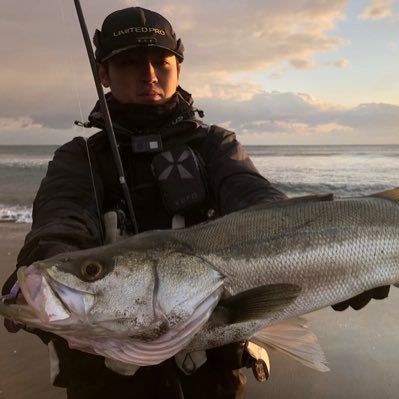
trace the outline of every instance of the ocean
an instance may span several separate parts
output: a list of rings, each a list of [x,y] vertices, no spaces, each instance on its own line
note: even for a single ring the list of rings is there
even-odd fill
[[[333,193],[340,197],[357,196],[370,194],[399,186],[399,145],[374,146],[246,146],[247,151],[258,170],[279,189],[286,193],[290,197],[320,193]],[[50,161],[57,146],[0,146],[0,221],[13,221],[19,223],[30,223],[33,200]]]

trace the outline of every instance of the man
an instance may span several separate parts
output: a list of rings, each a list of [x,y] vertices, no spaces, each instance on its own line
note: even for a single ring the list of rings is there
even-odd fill
[[[286,199],[285,195],[274,188],[257,171],[232,132],[216,126],[207,127],[195,115],[191,95],[182,89],[179,84],[184,49],[181,39],[177,40],[170,23],[159,14],[139,7],[131,7],[110,14],[94,37],[99,76],[103,86],[110,89],[107,100],[131,196],[139,232],[154,229],[165,229],[193,225],[261,202]],[[127,234],[133,234],[125,199],[121,191],[105,133],[101,130],[86,141],[78,137],[57,150],[39,190],[34,203],[32,228],[18,257],[18,267],[59,253],[102,245],[108,232],[103,232],[102,215],[110,211],[118,216],[119,227]],[[170,359],[160,365],[140,368],[133,377],[122,376],[106,367],[104,358],[69,349],[64,340],[51,334],[35,331],[49,345],[51,357],[56,357],[60,368],[53,372],[54,385],[66,387],[70,399],[134,398],[238,398],[244,395],[245,377],[237,370],[246,364],[243,342],[207,351],[206,362],[193,373],[184,373],[184,365],[176,359]],[[97,104],[89,117],[90,125],[104,130],[104,120]],[[8,293],[15,280],[13,274],[3,290]],[[183,175],[187,172],[193,178],[185,180]],[[174,164],[181,173],[172,172]]]
[[[139,7],[132,7],[115,12],[108,16],[94,38],[99,77],[104,87],[110,89],[107,100],[133,204],[139,232],[154,229],[188,226],[247,207],[260,201],[282,200],[286,196],[274,188],[258,173],[244,150],[236,140],[234,133],[216,126],[206,127],[195,115],[191,95],[178,86],[184,54],[183,43],[177,39],[169,22],[159,14]],[[104,240],[101,216],[110,210],[129,219],[126,205],[119,184],[105,133],[101,131],[90,138],[87,143],[81,138],[76,138],[58,149],[37,194],[34,204],[32,230],[28,235],[18,258],[18,267],[62,252],[101,245]],[[52,355],[56,352],[60,368],[53,373],[54,385],[67,387],[68,398],[95,398],[128,397],[165,398],[169,397],[204,398],[227,398],[242,397],[245,378],[236,370],[242,367],[244,354],[243,343],[208,351],[206,363],[190,376],[181,371],[185,366],[172,359],[158,366],[140,368],[133,377],[121,376],[106,367],[103,358],[68,349],[65,341],[50,334],[37,332],[45,342],[49,342]],[[196,178],[187,181],[173,174],[166,180],[160,179],[164,160],[161,155],[167,153],[178,158],[183,152],[190,155],[181,161],[181,167]],[[89,118],[92,126],[103,129],[104,122],[97,103]],[[121,222],[119,226],[129,234],[133,233],[132,224]],[[186,184],[188,189],[186,194],[179,189]]]

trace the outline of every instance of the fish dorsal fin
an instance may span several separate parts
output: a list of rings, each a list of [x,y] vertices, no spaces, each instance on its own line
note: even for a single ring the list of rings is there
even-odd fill
[[[376,193],[371,195],[371,197],[374,197],[381,198],[397,202],[399,202],[399,187],[396,188],[382,192]]]
[[[285,201],[289,203],[310,202],[331,201],[335,200],[334,199],[334,194],[332,193],[329,193],[325,194],[319,194],[303,196],[299,197],[295,197],[285,200]]]
[[[323,351],[319,343],[315,334],[311,332],[305,318],[296,318],[273,325],[267,327],[263,329],[250,338],[250,342],[253,342],[258,345],[264,347],[269,347],[281,353],[288,355],[308,367],[323,372],[330,371],[326,364],[327,362]]]
[[[220,301],[217,307],[212,314],[211,321],[217,324],[231,324],[264,318],[269,313],[278,309],[285,307],[295,300],[301,290],[299,286],[291,284],[274,284],[261,286],[242,292],[226,299]]]
[[[334,194],[328,193],[329,194],[311,195],[303,196],[299,197],[295,197],[279,201],[265,202],[261,202],[257,204],[242,210],[239,212],[244,213],[250,211],[270,208],[285,207],[302,203],[328,201],[334,201]]]

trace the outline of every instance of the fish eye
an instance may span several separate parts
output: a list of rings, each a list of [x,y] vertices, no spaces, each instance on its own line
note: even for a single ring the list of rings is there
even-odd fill
[[[81,270],[81,274],[84,279],[91,282],[96,280],[102,277],[104,268],[102,264],[100,262],[93,260],[88,260],[84,262],[83,262],[80,269]]]

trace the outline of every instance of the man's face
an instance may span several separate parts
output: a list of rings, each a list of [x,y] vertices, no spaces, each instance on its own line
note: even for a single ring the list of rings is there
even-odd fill
[[[174,55],[161,49],[151,48],[147,49],[136,49],[124,52],[111,58],[108,62],[108,67],[98,63],[100,79],[104,87],[110,88],[115,99],[122,103],[149,104],[160,104],[164,103],[170,99],[176,91],[179,81],[180,69],[180,65]]]

